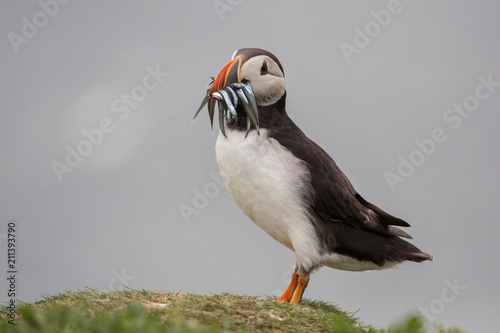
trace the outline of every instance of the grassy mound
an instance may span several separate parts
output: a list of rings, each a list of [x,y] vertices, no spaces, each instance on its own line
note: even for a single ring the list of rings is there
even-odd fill
[[[8,309],[3,306],[0,311],[0,332],[152,332],[323,332],[350,333],[367,332],[416,333],[425,332],[422,319],[417,316],[410,317],[398,326],[384,330],[378,330],[360,323],[350,314],[344,312],[332,305],[322,302],[304,300],[301,305],[280,304],[269,300],[259,300],[254,297],[225,294],[211,295],[188,294],[131,290],[103,292],[88,289],[83,291],[62,293],[52,296],[45,296],[43,301],[22,304],[17,310],[16,325],[8,323]],[[451,329],[445,330],[437,328],[435,332],[458,333],[461,331]]]

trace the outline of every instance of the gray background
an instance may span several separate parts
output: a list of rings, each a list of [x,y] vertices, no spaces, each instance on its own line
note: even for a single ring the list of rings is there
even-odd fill
[[[400,1],[402,10],[348,63],[339,46],[342,42],[353,44],[356,26],[361,28],[374,19],[369,11],[387,9],[387,1],[338,1],[332,2],[234,1],[220,17],[213,1],[73,2],[60,6],[57,13],[16,53],[8,37],[11,32],[22,36],[23,16],[30,22],[42,9],[37,2],[0,2],[0,87],[1,109],[0,136],[0,249],[6,250],[5,234],[8,220],[18,220],[19,298],[28,302],[63,290],[120,288],[124,286],[157,290],[208,293],[228,292],[262,296],[281,293],[287,285],[293,263],[292,253],[269,237],[240,212],[227,193],[209,174],[218,172],[214,156],[215,135],[211,135],[206,111],[191,125],[190,121],[202,98],[211,75],[216,75],[238,47],[262,47],[276,54],[284,66],[287,80],[287,110],[305,133],[330,153],[360,192],[367,199],[410,222],[415,244],[436,258],[433,263],[407,264],[390,271],[355,273],[324,268],[314,274],[304,297],[326,300],[354,313],[364,322],[381,328],[420,308],[434,306],[435,322],[457,325],[476,333],[496,331],[500,294],[498,197],[500,193],[499,122],[500,88],[491,94],[456,130],[442,118],[446,110],[474,93],[480,75],[500,82],[500,7],[496,1]],[[434,128],[442,128],[448,138],[392,192],[383,176],[386,171],[397,172],[399,154],[406,158],[418,148],[413,140],[429,138]],[[91,153],[59,182],[52,167],[53,161],[64,163],[67,145],[74,149],[84,138],[81,130],[97,128],[102,118],[109,118],[115,127]],[[123,121],[111,108],[112,102],[141,85],[149,67],[170,73]],[[198,198],[198,212],[185,219],[179,208],[193,205]],[[455,295],[446,290],[446,281],[466,286]],[[0,301],[7,301],[5,282],[2,278]],[[198,190],[211,196],[204,201],[195,195]],[[448,304],[439,300],[445,294]],[[0,262],[5,269],[5,254]]]

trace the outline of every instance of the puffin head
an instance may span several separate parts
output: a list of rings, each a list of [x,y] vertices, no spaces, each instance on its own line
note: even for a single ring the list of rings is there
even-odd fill
[[[280,62],[273,54],[265,50],[256,48],[243,48],[234,52],[231,60],[220,72],[209,85],[205,97],[193,119],[193,121],[207,103],[211,125],[213,129],[213,120],[217,101],[219,108],[219,126],[224,137],[226,125],[241,128],[246,128],[247,135],[253,127],[259,132],[259,109],[274,105],[278,101],[282,100],[286,97],[284,71]]]
[[[221,71],[215,79],[211,87],[210,94],[232,84],[247,79],[252,87],[257,106],[265,106],[273,104],[279,100],[285,93],[285,80],[283,68],[280,62],[271,52],[257,48],[243,48],[234,52],[231,60]]]

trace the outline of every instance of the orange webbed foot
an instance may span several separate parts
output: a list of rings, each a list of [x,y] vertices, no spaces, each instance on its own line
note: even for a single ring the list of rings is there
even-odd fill
[[[286,290],[278,300],[272,300],[276,302],[284,303],[289,302],[292,304],[298,304],[301,302],[302,296],[307,285],[309,281],[309,276],[302,277],[298,273],[294,272],[290,283]]]

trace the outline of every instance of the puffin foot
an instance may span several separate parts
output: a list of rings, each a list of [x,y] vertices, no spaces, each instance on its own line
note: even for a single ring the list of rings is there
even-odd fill
[[[297,288],[299,276],[295,271],[292,275],[292,277],[291,281],[289,285],[282,295],[278,300],[272,300],[275,302],[285,303],[290,301],[296,288]]]
[[[284,303],[289,302],[292,304],[298,304],[301,302],[302,296],[308,284],[310,278],[309,275],[305,276],[300,276],[298,273],[294,272],[290,283],[286,290],[278,300],[272,300],[276,302]]]

